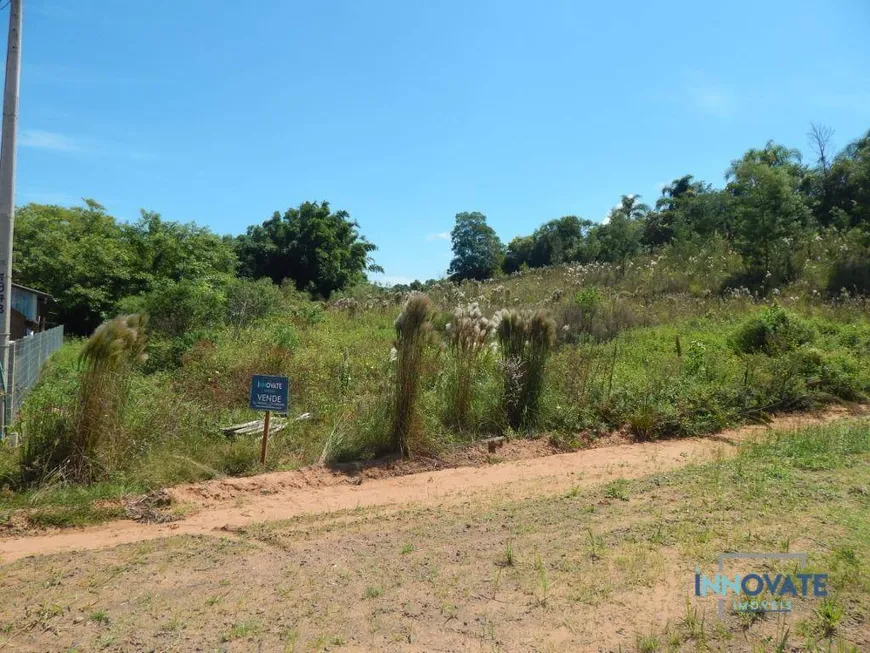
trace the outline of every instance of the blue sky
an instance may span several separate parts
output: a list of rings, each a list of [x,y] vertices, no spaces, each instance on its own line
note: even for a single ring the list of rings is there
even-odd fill
[[[198,0],[25,0],[17,202],[77,203],[82,196],[99,200],[117,217],[135,219],[141,207],[157,211],[168,219],[202,223],[219,233],[234,233],[306,199],[325,199],[349,211],[379,248],[376,257],[390,280],[438,277],[450,262],[447,236],[457,211],[483,211],[504,241],[531,231],[543,221],[570,214],[600,221],[623,194],[638,193],[652,203],[663,183],[687,173],[719,185],[730,160],[770,139],[803,149],[811,120],[832,126],[838,148],[870,128],[870,3],[865,0],[686,2],[537,2],[324,0],[319,2]]]

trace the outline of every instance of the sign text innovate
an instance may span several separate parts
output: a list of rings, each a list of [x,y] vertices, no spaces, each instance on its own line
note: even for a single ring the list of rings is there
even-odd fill
[[[827,583],[828,575],[823,573],[797,573],[791,574],[758,572],[745,574],[725,574],[723,566],[726,559],[751,559],[784,560],[798,562],[801,568],[806,566],[806,554],[772,553],[731,553],[719,555],[719,573],[709,577],[697,569],[694,578],[694,594],[698,597],[713,595],[718,597],[718,612],[721,619],[724,615],[725,600],[729,595],[733,596],[733,608],[735,612],[790,612],[792,608],[792,599],[798,597],[811,597],[820,598],[828,596]]]
[[[273,411],[279,413],[286,413],[288,409],[289,379],[283,376],[253,375],[251,385],[249,403],[250,408],[257,410]]]

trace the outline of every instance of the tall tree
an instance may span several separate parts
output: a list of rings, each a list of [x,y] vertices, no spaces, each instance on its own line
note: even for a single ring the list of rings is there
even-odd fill
[[[648,246],[655,247],[671,242],[679,232],[688,235],[696,233],[708,235],[718,230],[719,217],[707,214],[716,209],[716,202],[710,202],[707,195],[713,192],[711,187],[703,182],[695,182],[692,175],[684,175],[663,187],[661,196],[656,202],[656,209],[647,213],[644,219],[643,243]]]
[[[597,238],[600,244],[599,257],[605,261],[619,263],[621,272],[624,273],[626,267],[627,259],[640,251],[641,244],[640,235],[640,224],[635,220],[628,218],[623,212],[616,210],[611,212],[607,223],[600,226],[597,233]]]
[[[121,225],[122,232],[133,252],[145,291],[157,279],[181,280],[185,278],[202,280],[212,274],[235,275],[238,263],[232,244],[209,230],[194,223],[183,223],[163,220],[158,213],[142,209],[138,222]]]
[[[486,216],[478,212],[464,212],[456,215],[456,223],[451,233],[451,238],[454,257],[448,270],[448,275],[455,280],[473,279],[482,280],[492,277],[495,271],[500,267],[503,255],[503,247],[496,233],[486,222]]]
[[[358,232],[359,226],[345,210],[331,212],[328,202],[305,202],[296,208],[290,208],[282,215],[277,212],[261,225],[249,227],[246,234],[238,237],[237,244],[242,274],[253,278],[270,277],[276,284],[286,279],[292,279],[298,290],[308,291],[314,295],[327,298],[335,291],[365,280],[367,272],[383,272],[382,268],[375,264],[370,254],[378,248]]]
[[[86,199],[83,206],[68,208],[51,205],[29,204],[19,209],[16,216],[13,279],[18,283],[35,287],[52,295],[56,302],[57,319],[72,333],[87,334],[104,321],[115,316],[121,298],[148,292],[164,281],[228,279],[235,271],[236,259],[231,245],[202,226],[163,221],[157,213],[143,211],[141,220],[133,224],[118,223],[97,201]]]
[[[502,268],[505,273],[511,274],[520,270],[525,266],[531,267],[530,263],[533,251],[535,247],[535,239],[531,236],[518,236],[511,240],[507,247]]]
[[[621,214],[630,220],[638,220],[643,218],[650,210],[649,206],[639,201],[641,196],[639,194],[621,195],[620,203],[616,208],[616,212]]]
[[[134,255],[125,242],[121,228],[100,203],[85,199],[85,206],[70,208],[52,205],[28,204],[16,212],[13,266],[13,281],[45,291],[54,297],[58,321],[66,324],[68,331],[79,334],[88,334],[106,319],[113,317],[114,308],[119,298],[126,293],[132,284],[138,286]]]
[[[833,160],[827,177],[828,185],[827,202],[818,211],[821,224],[832,224],[843,227],[861,227],[866,230],[870,230],[870,129],[866,134],[848,145]]]
[[[581,219],[571,214],[558,219],[549,221],[537,229],[533,234],[534,244],[530,262],[530,267],[538,267],[558,264],[576,259],[578,251],[587,232],[594,224],[590,221]]]
[[[620,263],[620,270],[624,275],[628,258],[641,250],[642,219],[650,211],[647,205],[638,202],[639,195],[623,195],[620,204],[611,211],[607,223],[599,226],[595,234],[600,248],[599,255],[605,261],[616,262]]]
[[[756,280],[767,279],[767,284],[790,280],[796,272],[793,253],[806,237],[811,215],[805,196],[801,191],[804,181],[804,173],[798,152],[769,143],[764,150],[749,150],[741,160],[733,162],[728,174],[729,182],[726,190],[733,196],[732,205],[735,218],[734,243]]]
[[[680,198],[693,197],[703,192],[704,188],[703,182],[693,182],[693,175],[688,174],[674,180],[663,187],[661,197],[656,201],[656,210],[674,210]]]
[[[816,160],[817,164],[823,173],[826,175],[830,167],[831,159],[831,155],[833,148],[833,140],[834,130],[824,125],[812,122],[807,137],[811,148],[816,156]]]

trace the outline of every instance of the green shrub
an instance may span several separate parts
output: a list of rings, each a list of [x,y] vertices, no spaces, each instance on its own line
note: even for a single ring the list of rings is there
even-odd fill
[[[154,332],[171,338],[187,336],[190,332],[222,325],[226,314],[226,295],[221,285],[205,280],[191,280],[186,279],[179,281],[161,281],[149,292],[139,296],[125,298],[121,303],[122,310],[126,312],[145,312],[149,317],[150,329]]]
[[[169,337],[159,334],[149,339],[148,349],[149,353],[145,366],[145,370],[150,373],[175,369],[183,364],[185,357],[197,343],[210,341],[215,331],[204,329],[194,329],[174,337]]]
[[[238,338],[241,329],[273,313],[277,310],[282,299],[281,289],[266,277],[255,281],[248,279],[234,279],[227,287],[226,295],[227,323],[233,327],[233,337]]]
[[[52,476],[61,475],[67,463],[74,455],[74,442],[76,438],[74,430],[74,420],[69,408],[43,405],[34,408],[22,445],[19,461],[19,472],[21,484],[27,487],[43,484]]]
[[[812,341],[815,336],[813,328],[799,317],[776,305],[765,307],[758,313],[745,321],[732,336],[732,345],[739,353],[752,353],[761,352],[771,356],[775,356],[795,349]]]
[[[827,286],[828,293],[833,296],[841,295],[844,291],[852,295],[870,295],[870,254],[863,252],[854,255],[848,259],[836,263],[830,277]]]
[[[320,303],[309,301],[303,301],[291,307],[290,313],[294,318],[304,325],[309,326],[314,326],[322,323],[325,319],[325,311]]]
[[[593,321],[601,306],[602,302],[602,298],[600,293],[596,287],[592,286],[583,288],[575,294],[573,303],[576,308],[577,313],[576,320],[578,324],[578,328],[585,333],[593,333]]]
[[[790,355],[795,358],[801,376],[807,379],[807,384],[817,391],[828,393],[836,397],[847,400],[858,400],[863,399],[861,373],[861,368],[858,362],[846,353],[842,352],[829,353],[816,348],[805,348]]]
[[[292,324],[280,324],[274,331],[274,344],[291,352],[295,350],[299,345],[299,337],[297,331]]]
[[[19,485],[20,473],[17,452],[5,439],[0,442],[0,493]]]

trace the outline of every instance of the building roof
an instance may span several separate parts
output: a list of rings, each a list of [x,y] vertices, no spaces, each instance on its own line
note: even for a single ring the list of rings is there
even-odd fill
[[[16,288],[22,291],[31,293],[33,294],[51,299],[54,299],[50,294],[12,282],[12,287]]]

